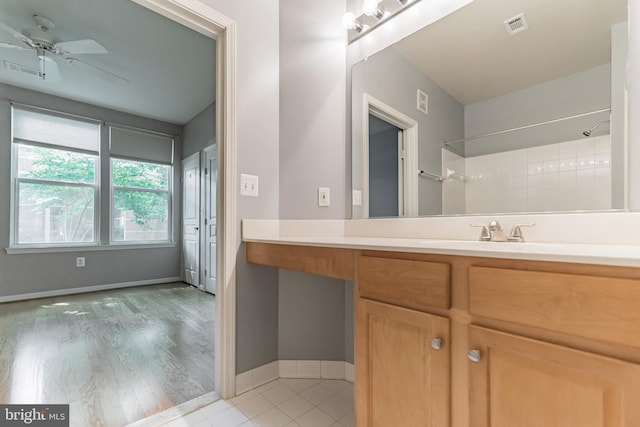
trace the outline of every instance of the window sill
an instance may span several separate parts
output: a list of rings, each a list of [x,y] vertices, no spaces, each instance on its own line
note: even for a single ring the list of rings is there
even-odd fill
[[[176,247],[176,242],[167,242],[165,243],[151,243],[147,244],[139,243],[130,243],[132,244],[123,243],[104,245],[78,246],[41,247],[34,246],[32,247],[22,247],[6,248],[6,253],[10,255],[17,254],[55,253],[70,252],[108,251],[115,250],[153,249],[170,248]]]

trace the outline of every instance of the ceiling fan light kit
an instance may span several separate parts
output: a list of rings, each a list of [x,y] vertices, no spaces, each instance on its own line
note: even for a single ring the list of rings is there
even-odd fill
[[[71,56],[69,55],[102,54],[107,54],[108,50],[94,39],[86,39],[62,41],[49,31],[56,26],[52,20],[41,15],[32,15],[37,27],[27,28],[19,31],[0,21],[0,33],[4,32],[17,40],[22,44],[0,42],[0,48],[35,52],[39,61],[40,73],[39,77],[46,81],[56,81],[60,79],[57,61],[71,65],[80,64],[85,65],[87,69],[100,73],[109,80],[123,84],[128,84],[127,79],[92,63]]]

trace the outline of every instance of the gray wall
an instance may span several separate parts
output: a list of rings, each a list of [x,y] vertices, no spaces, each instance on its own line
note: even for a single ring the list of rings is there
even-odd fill
[[[182,160],[186,158],[190,155],[207,147],[215,142],[216,134],[216,118],[215,101],[200,112],[184,125],[183,130]]]
[[[354,141],[362,141],[363,103],[363,95],[367,93],[418,122],[418,165],[420,169],[437,174],[441,173],[441,146],[444,141],[464,137],[464,107],[428,77],[408,62],[392,48],[388,48],[356,64],[352,67],[352,133],[353,137],[352,156],[353,167],[352,174],[352,184],[354,189],[362,189],[362,146]],[[438,214],[442,213],[442,185],[437,182],[421,178],[418,185],[419,197],[419,215]],[[429,95],[429,113],[427,116],[416,108],[417,88]],[[359,207],[353,207],[353,218],[362,217],[362,212]]]
[[[240,238],[241,218],[278,218],[279,212],[279,62],[279,2],[275,0],[201,0],[206,4],[237,22],[236,112],[237,116],[237,172],[259,176],[259,198],[239,197],[237,205],[238,238]],[[237,288],[236,315],[236,371],[240,373],[264,364],[277,360],[278,330],[278,271],[246,264],[244,245],[239,245],[236,267]]]
[[[178,243],[175,247],[150,249],[129,249],[43,253],[39,254],[18,254],[8,255],[4,250],[0,250],[0,297],[105,285],[179,277],[180,248]],[[125,125],[177,135],[181,135],[181,127],[157,121],[14,87],[0,84],[0,128],[0,201],[0,248],[9,247],[10,235],[11,137],[10,103],[4,99],[63,112],[94,118]],[[105,220],[100,225],[100,240],[104,243],[109,242],[109,191],[101,193],[101,218]],[[174,169],[174,215],[173,228],[176,241],[180,241],[179,231],[180,167]],[[85,256],[86,268],[75,268],[76,256]],[[108,149],[107,127],[102,127],[103,149]],[[106,157],[101,166],[102,174],[108,177],[109,163]],[[181,143],[178,137],[176,149],[178,154],[181,150]]]
[[[347,194],[345,183],[347,164],[345,138],[345,70],[346,34],[340,24],[345,8],[344,0],[315,1],[309,0],[280,0],[280,7],[280,199],[280,219],[343,219],[345,214]],[[278,319],[279,323],[278,351],[280,359],[329,360],[345,360],[345,347],[352,351],[353,342],[345,342],[345,317],[350,309],[345,306],[344,282],[328,278],[289,272],[282,270],[280,274]],[[329,187],[331,191],[331,207],[317,207],[317,191],[318,187]]]
[[[284,270],[280,270],[279,325],[279,359],[284,360],[345,360],[345,287],[343,281],[335,280],[328,280],[324,277]]]
[[[345,11],[344,0],[315,1],[311,0],[280,0],[280,219],[312,218],[317,219],[343,219],[345,210],[345,168],[345,83],[344,66],[346,58],[346,33],[341,26],[341,18]],[[318,207],[317,191],[319,187],[329,187],[331,191],[331,207]]]

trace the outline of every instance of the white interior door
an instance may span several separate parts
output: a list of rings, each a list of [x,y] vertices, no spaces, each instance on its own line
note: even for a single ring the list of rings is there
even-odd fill
[[[204,179],[205,193],[204,197],[205,209],[204,215],[205,215],[204,225],[205,229],[204,237],[205,289],[208,293],[216,294],[217,242],[217,183],[218,179],[217,168],[217,144],[205,149],[204,162],[204,168],[205,172]]]
[[[199,261],[200,256],[200,154],[199,152],[190,156],[182,161],[183,195],[182,242],[184,273],[184,281],[194,286],[200,287],[200,279],[199,275],[200,265]]]

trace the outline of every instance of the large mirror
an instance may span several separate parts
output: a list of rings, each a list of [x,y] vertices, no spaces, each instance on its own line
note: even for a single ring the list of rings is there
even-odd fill
[[[353,218],[371,217],[620,210],[625,208],[626,192],[626,112],[627,4],[625,0],[586,0],[579,2],[539,0],[477,0],[352,67]]]

